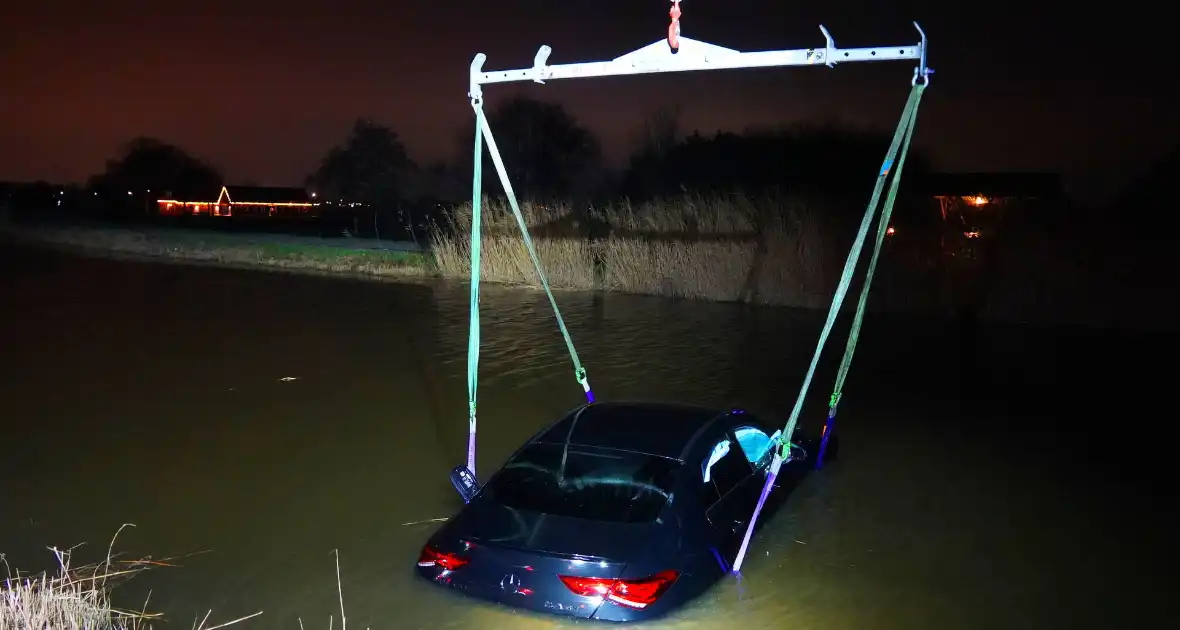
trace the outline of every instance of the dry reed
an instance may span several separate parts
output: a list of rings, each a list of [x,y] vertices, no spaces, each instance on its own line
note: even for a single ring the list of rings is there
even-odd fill
[[[58,566],[55,575],[48,572],[25,576],[13,571],[1,553],[0,560],[8,570],[8,577],[0,583],[0,630],[152,630],[151,621],[161,619],[161,614],[147,612],[147,601],[139,611],[118,608],[112,602],[111,591],[117,584],[154,567],[172,567],[175,559],[153,560],[149,558],[134,560],[116,560],[113,551],[115,541],[124,528],[135,525],[123,524],[113,537],[103,562],[82,566],[72,566],[73,548],[62,550],[51,548]],[[202,620],[193,624],[193,630],[218,630],[261,615],[261,611],[231,621],[210,626],[206,625],[212,611],[208,611]],[[341,630],[347,630],[338,550],[334,550],[337,589],[341,618]],[[328,621],[329,630],[334,627],[334,614]],[[304,626],[301,617],[298,621],[301,630]]]
[[[770,197],[756,200],[743,195],[709,196],[688,195],[642,204],[622,202],[577,213],[570,207],[522,202],[521,212],[533,237],[539,258],[553,288],[596,290],[725,301],[741,301],[809,306],[832,291],[832,251],[816,219],[822,216],[797,200]],[[539,281],[510,208],[503,200],[488,199],[484,201],[481,279],[491,282],[538,287]],[[470,203],[452,209],[432,236],[432,249],[440,276],[459,279],[470,275]],[[602,234],[591,234],[590,224],[596,224]]]
[[[115,586],[153,567],[176,566],[167,560],[116,560],[112,550],[120,532],[132,524],[123,524],[112,538],[104,562],[80,566],[72,565],[74,548],[63,550],[50,547],[57,564],[56,571],[29,575],[14,572],[1,554],[0,559],[5,565],[8,575],[0,584],[0,630],[150,630],[152,621],[160,618],[160,614],[147,612],[147,601],[139,611],[118,608],[112,603],[111,592]],[[209,615],[193,626],[197,630],[216,630],[263,614],[259,612],[232,621],[207,627]]]

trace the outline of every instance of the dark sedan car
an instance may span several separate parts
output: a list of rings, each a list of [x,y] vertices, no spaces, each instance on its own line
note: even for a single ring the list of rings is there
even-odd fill
[[[696,597],[728,573],[764,483],[778,433],[748,413],[655,403],[592,403],[576,409],[532,438],[478,491],[472,487],[469,503],[429,539],[416,566],[420,576],[470,595],[521,608],[597,620],[632,621],[657,617]],[[796,430],[791,459],[783,465],[759,523],[763,523],[810,468],[817,445]],[[831,439],[825,458],[834,460],[838,445]]]

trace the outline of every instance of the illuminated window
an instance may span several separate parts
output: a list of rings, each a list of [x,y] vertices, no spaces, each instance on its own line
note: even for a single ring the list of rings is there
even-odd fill
[[[769,464],[769,460],[773,453],[773,447],[782,433],[781,430],[775,432],[773,436],[769,436],[760,429],[749,426],[744,426],[736,429],[734,433],[738,440],[739,444],[749,463],[754,464],[760,468],[764,467]]]

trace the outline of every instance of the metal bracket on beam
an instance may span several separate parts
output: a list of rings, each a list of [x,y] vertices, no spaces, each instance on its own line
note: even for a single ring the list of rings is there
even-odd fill
[[[539,84],[544,84],[544,73],[548,57],[553,50],[547,45],[542,45],[539,49],[535,56],[533,70],[534,74],[533,81]]]
[[[469,73],[469,91],[468,95],[473,105],[478,105],[482,103],[482,95],[481,80],[484,74],[483,70],[483,66],[486,61],[486,55],[483,53],[477,53],[470,64]]]
[[[914,69],[914,76],[911,82],[912,85],[916,83],[920,77],[924,85],[929,85],[929,76],[934,73],[933,69],[928,67],[927,62],[927,38],[925,32],[915,20],[913,24],[920,35],[921,40],[919,44],[920,48],[919,65]]]
[[[824,59],[823,59],[828,67],[835,67],[835,62],[831,61],[835,56],[836,50],[836,46],[833,38],[828,30],[821,24],[819,28],[824,36],[825,40],[825,46]]]

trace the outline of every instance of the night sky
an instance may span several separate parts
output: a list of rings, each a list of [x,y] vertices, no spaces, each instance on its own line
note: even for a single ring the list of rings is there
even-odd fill
[[[373,0],[35,1],[6,3],[0,54],[0,180],[84,181],[134,135],[151,135],[173,142],[218,166],[232,182],[297,185],[329,146],[340,142],[357,116],[369,117],[394,128],[420,163],[455,157],[457,131],[470,110],[466,94],[466,70],[474,53],[486,52],[488,70],[528,67],[539,44],[552,45],[551,63],[607,60],[660,39],[666,31],[668,3],[661,0]],[[920,20],[930,39],[930,64],[937,70],[923,104],[915,140],[946,170],[1056,170],[1066,172],[1074,193],[1101,192],[1143,169],[1180,140],[1180,116],[1176,116],[1174,67],[1165,69],[1166,20],[1162,8],[1132,14],[1129,3],[1000,1],[965,3],[912,0],[797,2],[786,0],[683,0],[683,36],[746,51],[822,46],[820,22],[846,47],[911,44],[919,39],[910,22]],[[630,135],[646,113],[663,102],[681,105],[685,126],[703,131],[791,121],[835,118],[891,131],[908,93],[911,62],[770,69],[559,81],[543,86],[488,86],[488,106],[516,90],[560,101],[602,138],[608,156],[617,163],[628,153]]]

